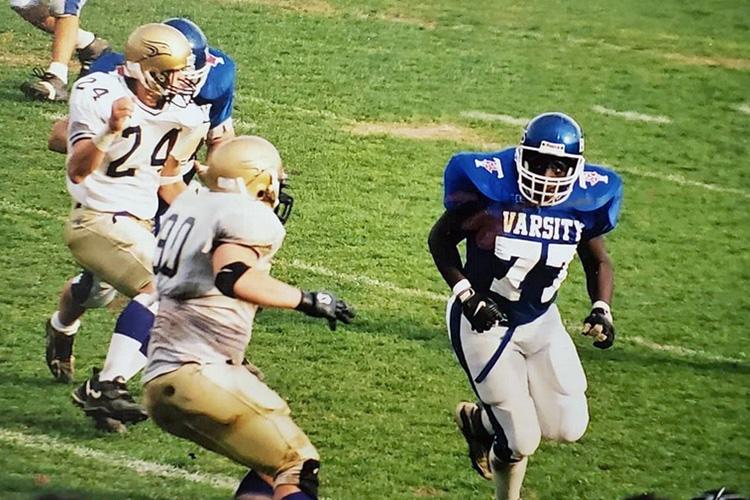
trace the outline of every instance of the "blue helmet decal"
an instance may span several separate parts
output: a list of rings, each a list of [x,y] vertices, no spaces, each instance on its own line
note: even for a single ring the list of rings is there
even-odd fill
[[[200,69],[204,67],[207,61],[208,47],[208,42],[206,36],[198,26],[187,18],[169,18],[162,23],[173,27],[180,31],[187,39],[190,43],[195,60],[195,69]]]

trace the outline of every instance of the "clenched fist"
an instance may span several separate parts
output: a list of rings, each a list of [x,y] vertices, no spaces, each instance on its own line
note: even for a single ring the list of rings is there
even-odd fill
[[[134,110],[134,104],[131,98],[127,97],[121,97],[114,101],[112,105],[111,114],[108,123],[109,130],[113,133],[120,133],[125,129],[128,121],[133,114]]]

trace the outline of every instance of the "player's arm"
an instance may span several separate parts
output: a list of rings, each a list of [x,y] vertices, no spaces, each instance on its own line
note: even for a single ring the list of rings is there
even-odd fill
[[[178,196],[187,189],[186,185],[181,174],[180,162],[170,155],[167,158],[160,174],[160,184],[158,194],[167,204],[171,205]]]
[[[611,308],[614,286],[614,267],[606,249],[603,236],[599,236],[591,239],[582,241],[578,246],[578,253],[582,263],[585,274],[588,293],[592,303],[592,309],[589,315],[584,321],[582,333],[595,338],[594,346],[601,348],[608,348],[613,344],[615,337]]]
[[[89,175],[100,166],[108,150],[113,142],[122,132],[133,113],[134,103],[129,97],[121,97],[113,102],[109,119],[106,126],[102,131],[90,138],[81,139],[73,144],[72,151],[67,163],[67,172],[72,182],[76,184],[81,182]]]
[[[307,292],[272,277],[266,272],[255,269],[262,250],[231,243],[225,243],[218,246],[213,253],[212,261],[216,287],[225,295],[236,298],[265,307],[295,309],[308,315],[327,319],[331,329],[335,330],[337,320],[349,324],[355,316],[354,310],[345,302],[326,292]]]
[[[484,294],[476,292],[470,282],[466,277],[458,248],[458,244],[467,237],[466,226],[473,213],[467,210],[462,211],[445,211],[433,226],[428,237],[429,248],[436,266],[446,282],[451,288],[456,299],[461,302],[464,315],[469,321],[475,331],[481,333],[491,328],[497,324],[507,323],[507,317],[493,300]]]
[[[218,126],[210,129],[207,135],[206,140],[207,152],[206,163],[214,150],[222,143],[236,136],[231,117]]]

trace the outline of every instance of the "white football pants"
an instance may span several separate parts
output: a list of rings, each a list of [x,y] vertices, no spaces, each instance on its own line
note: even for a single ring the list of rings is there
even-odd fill
[[[495,434],[503,433],[513,458],[518,459],[532,454],[538,447],[541,437],[564,442],[574,442],[584,434],[589,419],[585,391],[587,386],[585,375],[574,345],[563,324],[557,307],[553,303],[548,311],[534,321],[516,328],[507,344],[497,357],[503,339],[509,329],[505,327],[496,327],[483,333],[474,332],[468,320],[461,314],[461,304],[452,298],[448,301],[446,317],[450,339],[456,356],[469,377],[472,388],[483,405]]]

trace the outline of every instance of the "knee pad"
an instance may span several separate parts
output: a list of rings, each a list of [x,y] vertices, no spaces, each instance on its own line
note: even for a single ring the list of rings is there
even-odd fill
[[[75,303],[87,309],[104,307],[110,303],[115,297],[117,293],[113,287],[106,283],[102,282],[92,273],[88,271],[84,271],[76,277],[71,285],[71,293]]]
[[[56,17],[71,16],[80,16],[80,13],[87,0],[49,0],[49,9],[52,15]]]
[[[319,478],[318,477],[320,466],[319,460],[310,458],[302,462],[295,464],[291,467],[277,474],[274,482],[276,485],[287,484],[297,485],[303,492],[312,497],[318,499]]]

